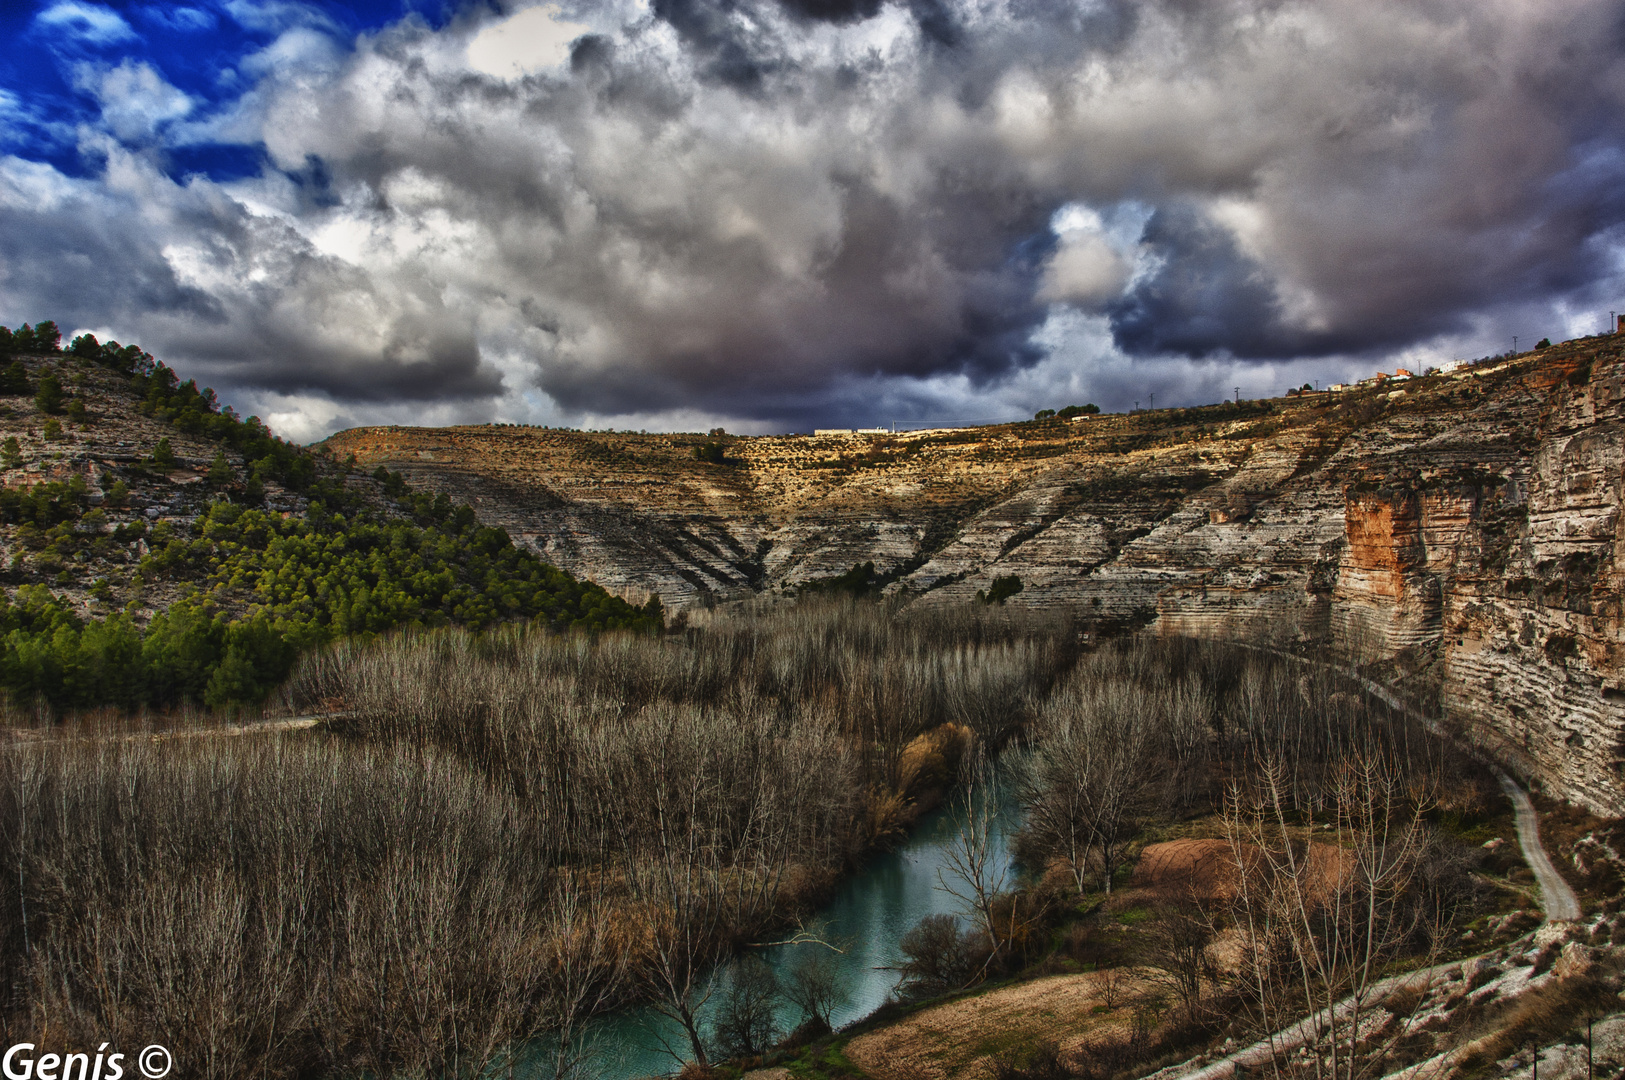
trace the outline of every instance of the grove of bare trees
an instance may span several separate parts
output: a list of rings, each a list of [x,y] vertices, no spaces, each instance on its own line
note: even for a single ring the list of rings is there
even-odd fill
[[[1067,624],[995,609],[912,613],[869,604],[824,602],[716,619],[706,630],[668,636],[567,637],[509,627],[482,635],[440,631],[339,645],[306,661],[285,692],[292,707],[335,714],[323,731],[227,739],[14,741],[0,752],[0,1023],[37,1041],[160,1040],[173,1050],[179,1076],[285,1076],[314,1073],[455,1077],[487,1075],[523,1056],[562,1077],[582,1068],[579,1024],[595,1011],[639,999],[675,1018],[686,1040],[673,1054],[695,1061],[763,1039],[760,1007],[739,1003],[733,1030],[715,1031],[698,1017],[718,961],[807,907],[865,849],[902,829],[952,778],[967,742],[997,747],[1021,728],[1077,654],[1077,636]],[[804,989],[809,1011],[826,1015],[834,992],[814,971]]]
[[[1030,748],[1014,757],[1015,792],[1026,814],[1018,847],[1034,882],[1064,880],[1071,900],[1110,893],[1128,845],[1150,830],[1198,820],[1224,838],[1218,866],[1167,868],[1152,895],[1154,928],[1134,955],[1167,1007],[1168,1030],[1194,1032],[1220,1022],[1245,1035],[1288,1031],[1289,1048],[1312,1047],[1314,1076],[1327,1080],[1379,1075],[1389,1049],[1406,1035],[1405,1023],[1379,1007],[1394,969],[1426,963],[1474,911],[1483,889],[1466,870],[1468,860],[1438,824],[1447,818],[1480,815],[1500,801],[1491,772],[1465,751],[1365,693],[1357,681],[1336,669],[1261,649],[1221,643],[1142,637],[1110,642],[1080,660],[1036,710],[1024,737]],[[967,978],[965,958],[973,943],[921,928],[913,945],[933,970]],[[1082,1072],[1112,1061],[1107,1073],[1148,1052],[1143,1038],[1133,1046],[1097,1047]]]
[[[1332,670],[1265,652],[1217,642],[1142,637],[1112,642],[1082,658],[1038,707],[1024,736],[1031,749],[1017,759],[1014,791],[1025,813],[1023,853],[1030,863],[1064,865],[1078,895],[1095,888],[1109,893],[1130,842],[1148,819],[1167,820],[1221,809],[1232,784],[1253,785],[1266,761],[1282,773],[1283,796],[1297,805],[1317,806],[1337,791],[1350,756],[1379,752],[1401,782],[1437,784],[1444,799],[1476,805],[1495,797],[1488,773],[1414,720],[1368,697],[1353,680]]]
[[[642,1001],[673,1021],[673,1061],[758,1053],[782,1034],[775,1002],[794,1000],[812,1030],[827,1027],[841,988],[816,958],[786,977],[747,963],[720,980],[721,965],[806,914],[861,854],[905,831],[924,808],[947,796],[965,800],[942,884],[962,898],[968,920],[928,919],[904,940],[906,993],[941,993],[1024,963],[1047,902],[994,854],[990,838],[1004,783],[1026,815],[1018,848],[1030,882],[1058,873],[1072,896],[1111,890],[1146,823],[1223,810],[1239,852],[1235,909],[1183,913],[1185,933],[1159,962],[1187,1013],[1197,1013],[1218,989],[1204,951],[1216,928],[1245,926],[1258,954],[1242,999],[1262,1023],[1356,992],[1447,913],[1450,885],[1429,869],[1424,809],[1483,797],[1474,777],[1426,734],[1324,670],[1250,649],[1138,637],[1083,652],[1070,622],[994,606],[925,609],[817,600],[715,617],[707,627],[664,636],[566,637],[523,628],[410,634],[338,645],[305,661],[283,693],[290,708],[329,715],[319,730],[228,738],[30,738],[0,745],[0,1025],[37,1043],[165,1042],[182,1076],[488,1076],[512,1067],[564,1078],[591,1072],[582,1024],[610,1008]],[[1295,878],[1310,818],[1355,854],[1352,875],[1329,891]]]

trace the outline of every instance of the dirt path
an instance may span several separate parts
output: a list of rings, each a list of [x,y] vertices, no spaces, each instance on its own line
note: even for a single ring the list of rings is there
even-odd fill
[[[1538,880],[1542,912],[1548,921],[1574,920],[1580,917],[1581,909],[1577,896],[1569,885],[1556,870],[1540,838],[1538,817],[1528,793],[1504,770],[1492,765],[1501,787],[1514,806],[1515,822],[1521,853]],[[1355,676],[1368,690],[1391,707],[1420,721],[1437,734],[1446,737],[1434,720],[1423,715],[1375,681],[1359,676]]]
[[[1581,908],[1575,893],[1554,867],[1540,839],[1538,816],[1526,791],[1505,770],[1491,764],[1500,784],[1514,807],[1516,828],[1521,852],[1539,882],[1541,910],[1548,921],[1574,920],[1581,916]],[[1449,739],[1436,720],[1412,707],[1386,687],[1376,681],[1325,663],[1258,646],[1243,646],[1298,662],[1336,670],[1355,679],[1369,692],[1391,708],[1420,722],[1436,735]]]
[[[1425,993],[1452,968],[1458,968],[1467,961],[1457,960],[1389,978],[1376,983],[1363,994],[1358,1002],[1352,997],[1295,1023],[1244,1049],[1196,1069],[1184,1072],[1185,1066],[1175,1066],[1150,1074],[1147,1080],[1228,1080],[1246,1070],[1258,1069],[1269,1065],[1281,1055],[1318,1040],[1326,1029],[1329,1012],[1337,1018],[1346,1017],[1358,1007],[1363,1010],[1371,1009],[1391,992],[1405,986],[1415,987]]]
[[[1515,811],[1515,821],[1521,852],[1539,882],[1541,907],[1548,922],[1579,919],[1581,911],[1577,896],[1554,867],[1540,839],[1538,817],[1526,791],[1502,769],[1494,770]],[[1238,1071],[1267,1066],[1279,1056],[1316,1039],[1325,1028],[1329,1010],[1322,1010],[1244,1049],[1196,1069],[1184,1071],[1184,1066],[1175,1066],[1150,1075],[1161,1080],[1224,1080],[1236,1076]],[[1385,979],[1360,996],[1366,1007],[1404,985],[1425,988],[1449,969],[1467,961],[1456,961]],[[1437,725],[1381,685],[1363,677],[1355,676],[1368,690],[1395,710],[1408,714],[1437,732]],[[1340,1002],[1329,1011],[1337,1016],[1347,1016],[1358,1004],[1353,996]]]
[[[270,733],[307,730],[342,714],[320,714],[276,719],[239,724],[224,724],[170,731],[114,733],[74,736],[58,736],[50,732],[36,729],[14,729],[9,733],[15,743],[41,745],[52,742],[83,742],[162,741],[201,738],[228,738]]]
[[[1538,817],[1527,792],[1504,771],[1497,769],[1497,775],[1503,789],[1514,805],[1516,826],[1520,847],[1525,860],[1534,873],[1539,884],[1541,905],[1547,921],[1575,920],[1581,916],[1581,909],[1577,896],[1569,885],[1555,869],[1540,839]]]

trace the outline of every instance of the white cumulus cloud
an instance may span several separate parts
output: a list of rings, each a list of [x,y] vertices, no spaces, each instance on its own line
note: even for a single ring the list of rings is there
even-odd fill
[[[138,35],[124,18],[111,8],[78,0],[60,0],[35,15],[34,25],[50,33],[62,34],[91,45],[102,46],[136,40]]]
[[[563,21],[556,4],[546,4],[528,8],[478,31],[467,45],[467,62],[477,72],[499,78],[514,78],[557,67],[569,59],[569,44],[588,31],[588,25]]]

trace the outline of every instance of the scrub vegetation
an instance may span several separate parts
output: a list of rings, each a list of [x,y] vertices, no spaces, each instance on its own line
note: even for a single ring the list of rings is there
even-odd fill
[[[216,449],[200,478],[185,469],[166,435],[144,457],[104,470],[102,490],[93,488],[86,475],[0,489],[0,522],[12,527],[13,555],[6,575],[17,588],[0,601],[0,687],[16,705],[61,709],[255,706],[286,679],[301,653],[344,637],[368,637],[399,628],[457,625],[475,629],[521,620],[554,630],[660,630],[663,620],[658,599],[638,607],[548,565],[447,497],[414,493],[397,473],[366,478],[274,435],[255,417],[241,419],[210,390],[178,376],[139,348],[80,335],[64,353],[51,323],[0,330],[0,349],[26,353],[32,364],[49,355],[82,386],[92,369],[111,374],[138,415],[159,422],[160,429]],[[65,404],[58,375],[13,361],[0,389],[18,396],[33,394],[38,411],[88,413],[80,396]],[[192,513],[133,512],[132,498],[171,486],[171,473],[188,482]],[[66,593],[92,565],[127,571],[119,585],[104,574],[90,583],[88,603]],[[15,435],[0,450],[6,469],[24,463]],[[295,500],[296,512],[268,504],[272,495]],[[152,591],[171,598],[149,609]]]
[[[1415,1041],[1405,1018],[1382,1012],[1381,980],[1399,970],[1478,946],[1485,934],[1509,936],[1529,925],[1507,914],[1507,872],[1522,865],[1504,844],[1482,847],[1486,833],[1510,835],[1510,814],[1484,764],[1369,696],[1345,673],[1229,643],[1135,637],[1105,643],[1062,677],[1020,733],[1026,748],[978,782],[1005,784],[1024,813],[1015,844],[1024,874],[1003,883],[976,873],[981,840],[972,814],[952,857],[967,920],[933,915],[905,937],[900,999],[916,1002],[1032,979],[1034,1001],[1062,992],[1044,977],[1077,972],[1087,1019],[943,1044],[928,1042],[934,1021],[857,1039],[848,1049],[879,1076],[905,1075],[912,1062],[955,1075],[1056,1078],[1133,1076],[1178,1061],[1227,1036],[1243,1044],[1345,999],[1355,1002],[1315,1032],[1317,1077],[1350,1077],[1391,1073]],[[1020,990],[993,1011],[1019,1012]]]

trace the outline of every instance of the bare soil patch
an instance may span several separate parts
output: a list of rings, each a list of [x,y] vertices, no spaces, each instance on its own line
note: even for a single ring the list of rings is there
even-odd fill
[[[1134,869],[1131,881],[1133,887],[1175,898],[1205,901],[1228,899],[1235,891],[1236,873],[1231,846],[1227,841],[1216,839],[1181,839],[1147,845]]]
[[[883,1029],[860,1036],[849,1043],[845,1052],[854,1063],[880,1080],[970,1080],[990,1076],[989,1057],[1004,1050],[1029,1046],[1043,1038],[1058,1040],[1063,1051],[1073,1051],[1089,1038],[1128,1027],[1133,1005],[1145,988],[1147,972],[1140,969],[1119,969],[1115,975],[1128,981],[1119,989],[1116,1009],[1094,1012],[1103,1002],[1104,972],[1051,976],[929,1008]]]
[[[1220,902],[1231,899],[1235,894],[1237,882],[1236,854],[1228,841],[1216,839],[1182,839],[1147,845],[1133,871],[1131,886],[1163,899]],[[1331,844],[1311,843],[1308,850],[1311,890],[1317,894],[1329,893],[1353,869],[1352,854]],[[1245,845],[1241,850],[1242,857],[1254,862],[1259,856],[1257,849]]]

